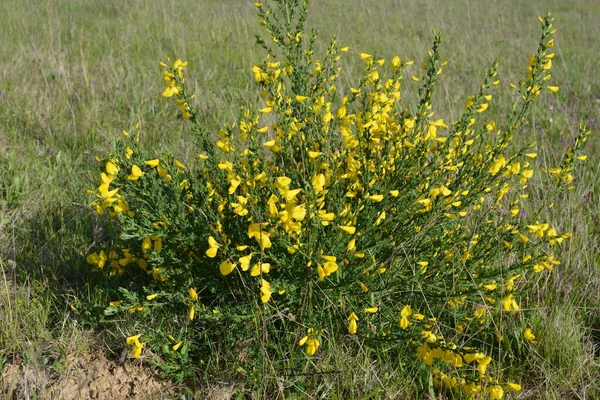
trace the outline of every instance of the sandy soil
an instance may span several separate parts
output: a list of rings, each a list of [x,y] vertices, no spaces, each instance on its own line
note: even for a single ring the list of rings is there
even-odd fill
[[[95,356],[89,359],[81,357],[73,362],[59,374],[48,375],[48,368],[32,368],[25,365],[19,360],[6,364],[2,374],[3,394],[9,399],[27,399],[31,398],[44,399],[83,400],[92,399],[98,400],[121,399],[169,399],[174,397],[174,389],[173,384],[161,380],[153,374],[150,369],[131,363],[127,363],[123,366],[119,366],[101,356]]]

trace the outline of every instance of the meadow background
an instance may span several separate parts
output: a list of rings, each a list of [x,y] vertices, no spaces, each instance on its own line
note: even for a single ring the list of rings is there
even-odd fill
[[[263,56],[253,37],[261,32],[252,0],[201,1],[81,0],[1,0],[0,5],[0,175],[0,365],[4,371],[19,369],[28,384],[10,382],[6,373],[2,377],[4,397],[27,392],[43,398],[47,388],[74,375],[76,360],[101,357],[116,363],[123,346],[123,332],[103,329],[103,319],[89,317],[106,305],[111,282],[92,282],[97,276],[84,259],[102,234],[97,218],[90,210],[85,190],[94,187],[97,173],[94,156],[105,154],[112,140],[139,123],[144,148],[175,152],[183,162],[196,157],[175,106],[160,96],[164,86],[159,62],[169,56],[190,61],[186,80],[196,95],[201,117],[212,130],[236,117],[240,104],[255,103],[258,95],[249,67]],[[499,113],[510,110],[511,96],[508,85],[526,74],[527,56],[534,52],[539,34],[537,16],[552,11],[557,29],[552,82],[561,88],[557,94],[544,93],[528,116],[529,125],[519,132],[525,142],[536,140],[541,147],[539,163],[554,166],[582,120],[593,131],[587,146],[586,170],[576,177],[575,188],[554,205],[553,217],[562,231],[573,231],[573,237],[561,251],[562,264],[532,294],[530,311],[544,335],[524,370],[526,387],[517,398],[598,398],[600,382],[600,224],[598,195],[600,166],[598,129],[600,105],[600,1],[482,1],[312,0],[308,24],[321,32],[318,48],[323,50],[332,34],[351,51],[344,59],[344,81],[359,75],[361,52],[416,61],[411,71],[417,75],[435,30],[443,32],[442,54],[449,62],[436,91],[439,115],[454,121],[467,96],[477,90],[487,67],[498,58],[501,86],[494,94]],[[374,378],[351,378],[371,374],[370,365],[360,363],[346,371],[341,386],[364,385],[363,395],[378,384]],[[416,98],[417,86],[406,83],[403,96]],[[210,395],[210,384],[201,393]]]

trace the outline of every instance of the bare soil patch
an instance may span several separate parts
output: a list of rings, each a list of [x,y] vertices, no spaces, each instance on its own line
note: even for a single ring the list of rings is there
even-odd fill
[[[28,366],[18,360],[5,366],[2,375],[3,390],[5,398],[14,399],[27,399],[31,398],[46,399],[82,400],[92,399],[96,400],[123,399],[167,399],[174,398],[174,385],[157,377],[151,369],[134,363],[127,363],[120,366],[100,355],[88,358],[82,357],[71,361],[67,367],[59,373],[49,374],[50,368],[42,366]]]

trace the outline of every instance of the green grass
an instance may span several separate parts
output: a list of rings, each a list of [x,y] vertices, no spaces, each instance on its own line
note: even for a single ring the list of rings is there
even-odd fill
[[[170,150],[184,161],[195,157],[172,103],[160,97],[163,83],[158,61],[174,56],[189,60],[187,80],[196,93],[202,118],[215,132],[221,122],[232,121],[242,103],[257,101],[249,67],[262,56],[252,37],[260,31],[251,1],[176,1],[148,2],[129,0],[35,2],[30,0],[4,0],[0,5],[0,36],[7,39],[0,48],[0,262],[3,279],[0,296],[1,340],[0,361],[27,354],[29,343],[41,353],[58,357],[74,349],[59,351],[67,327],[76,326],[79,335],[90,335],[86,329],[93,328],[102,339],[96,346],[106,352],[116,351],[123,338],[119,332],[104,331],[101,317],[77,317],[92,315],[105,303],[112,283],[90,286],[89,281],[100,277],[85,264],[84,255],[105,236],[104,228],[87,208],[85,190],[95,185],[94,156],[104,154],[113,138],[140,123],[145,148]],[[547,280],[540,281],[530,299],[538,330],[545,334],[524,367],[504,366],[509,377],[523,372],[526,386],[519,398],[591,398],[599,395],[600,320],[599,159],[600,56],[600,3],[593,1],[473,2],[464,0],[405,2],[393,0],[312,0],[308,22],[321,32],[321,50],[331,35],[352,49],[345,62],[344,79],[350,81],[361,68],[358,52],[370,52],[387,58],[395,55],[416,61],[410,72],[416,74],[432,39],[431,29],[443,32],[442,52],[449,61],[435,94],[442,108],[435,111],[446,120],[454,120],[467,96],[475,91],[488,65],[498,57],[501,86],[493,100],[499,114],[512,104],[507,84],[526,73],[527,58],[538,41],[537,16],[552,10],[557,30],[552,82],[562,87],[556,96],[546,92],[528,117],[530,124],[522,132],[523,141],[539,141],[541,165],[554,165],[582,119],[594,132],[587,147],[587,167],[577,179],[575,189],[556,202],[552,213],[560,228],[574,233],[562,252],[562,263]],[[376,397],[409,397],[414,385],[408,371],[380,371],[372,359],[331,355],[332,368],[342,371],[333,377],[273,377],[281,386],[304,387],[319,395],[357,397],[373,392]],[[407,83],[402,96],[416,98],[416,86]],[[397,381],[406,383],[404,388],[392,389]]]

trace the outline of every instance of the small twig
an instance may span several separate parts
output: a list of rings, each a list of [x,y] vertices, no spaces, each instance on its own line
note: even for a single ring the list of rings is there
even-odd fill
[[[118,366],[122,366],[125,371],[125,365],[124,365],[127,359],[127,356],[129,352],[129,350],[127,346],[125,346],[122,350],[117,364]]]
[[[289,308],[287,307],[266,318],[266,321],[270,321],[270,320],[282,317],[285,317],[287,312],[289,311]]]
[[[27,372],[25,362],[22,366],[23,374],[23,381],[24,397],[26,400],[30,400],[29,388],[29,384],[27,378]]]
[[[285,377],[304,376],[308,376],[327,375],[340,374],[345,371],[333,370],[335,371],[320,371],[303,373],[287,374],[280,375],[280,376]]]

